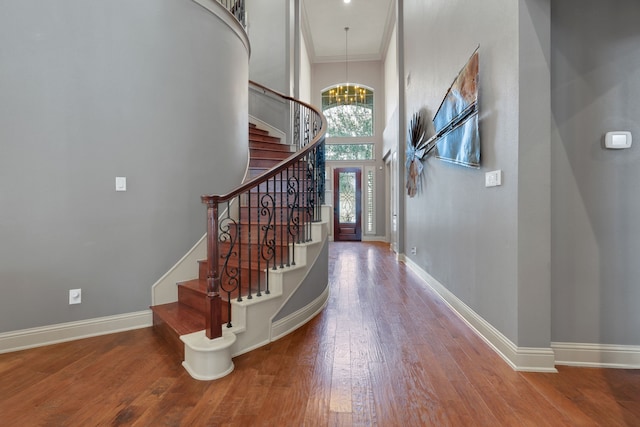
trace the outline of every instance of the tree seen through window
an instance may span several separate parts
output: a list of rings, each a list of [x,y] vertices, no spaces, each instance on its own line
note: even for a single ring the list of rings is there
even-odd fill
[[[326,90],[322,92],[322,108],[328,125],[326,137],[366,137],[373,136],[373,91],[360,85],[341,84]]]

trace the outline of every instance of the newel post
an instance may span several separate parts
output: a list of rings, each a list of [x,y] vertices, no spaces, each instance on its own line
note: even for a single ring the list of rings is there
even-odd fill
[[[207,205],[207,285],[205,331],[207,338],[212,339],[222,337],[221,300],[219,291],[220,281],[220,276],[218,263],[219,259],[218,236],[217,232],[218,228],[218,201],[216,196],[202,196],[202,202]]]

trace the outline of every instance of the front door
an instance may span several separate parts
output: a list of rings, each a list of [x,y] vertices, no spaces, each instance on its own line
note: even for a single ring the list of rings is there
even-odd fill
[[[360,168],[336,168],[334,171],[334,240],[339,241],[361,241],[361,172]]]

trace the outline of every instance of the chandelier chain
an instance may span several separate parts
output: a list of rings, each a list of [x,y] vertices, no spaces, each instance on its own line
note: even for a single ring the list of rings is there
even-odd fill
[[[345,34],[345,61],[346,77],[346,81],[347,89],[349,85],[348,70],[348,63],[349,65],[348,58],[348,34],[349,28],[347,25],[345,28],[344,26]]]

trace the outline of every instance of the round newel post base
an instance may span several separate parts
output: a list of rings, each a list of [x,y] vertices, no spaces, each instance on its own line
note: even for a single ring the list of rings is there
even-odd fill
[[[184,360],[182,365],[193,378],[200,380],[213,380],[224,377],[233,371],[234,367],[231,356],[231,346],[236,342],[236,335],[230,332],[223,332],[222,336],[212,340],[207,338],[204,330],[189,334],[180,337],[184,344]]]

